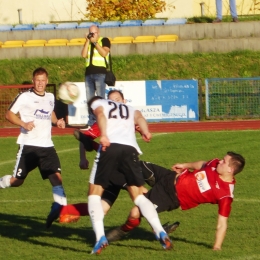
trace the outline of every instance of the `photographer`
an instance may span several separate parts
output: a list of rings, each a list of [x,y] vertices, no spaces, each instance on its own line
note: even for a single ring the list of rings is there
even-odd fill
[[[87,101],[89,101],[95,94],[104,98],[105,98],[105,93],[106,83],[104,82],[106,74],[106,68],[105,57],[109,64],[109,56],[110,48],[111,44],[109,39],[105,37],[100,37],[99,29],[96,25],[92,25],[89,29],[89,33],[85,35],[86,39],[86,43],[85,43],[81,53],[81,56],[86,59],[85,84]],[[85,128],[86,129],[92,126],[95,121],[95,117],[89,110],[89,119]]]

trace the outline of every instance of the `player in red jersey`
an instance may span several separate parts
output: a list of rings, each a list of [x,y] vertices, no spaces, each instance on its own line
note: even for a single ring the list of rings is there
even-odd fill
[[[188,163],[178,163],[172,166],[172,171],[166,169],[152,164],[149,167],[149,171],[155,173],[155,184],[151,190],[145,195],[157,208],[158,213],[168,208],[168,211],[178,208],[178,203],[182,210],[190,209],[205,203],[218,204],[218,217],[215,242],[212,250],[220,250],[226,234],[227,226],[227,221],[231,211],[231,206],[233,199],[233,194],[235,183],[234,176],[243,170],[245,163],[245,159],[239,154],[232,152],[228,152],[222,160],[216,159],[209,161],[200,161]],[[113,230],[107,234],[107,238],[110,242],[118,240],[128,232],[140,224],[139,219],[142,216],[137,206],[133,207],[125,224],[120,227]],[[157,173],[161,172],[159,177]],[[142,171],[146,170],[142,167]]]

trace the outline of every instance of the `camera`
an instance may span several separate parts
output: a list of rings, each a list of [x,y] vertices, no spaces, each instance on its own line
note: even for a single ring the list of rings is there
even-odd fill
[[[94,33],[90,32],[87,36],[88,39],[92,38],[93,36],[94,38]]]

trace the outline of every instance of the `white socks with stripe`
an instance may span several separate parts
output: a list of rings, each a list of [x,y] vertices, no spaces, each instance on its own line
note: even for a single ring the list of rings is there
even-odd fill
[[[163,231],[165,232],[161,224],[157,213],[154,206],[151,201],[147,199],[144,195],[138,195],[134,201],[135,205],[138,206],[142,214],[147,220],[152,227],[157,236],[157,237],[161,237],[159,235],[161,231]]]
[[[52,189],[54,201],[60,204],[61,205],[67,205],[67,199],[62,185],[57,185],[59,186],[53,186]]]
[[[96,237],[96,241],[99,241],[101,237],[105,235],[104,229],[104,225],[103,221],[104,217],[104,213],[101,202],[101,197],[98,195],[89,195],[88,198],[88,206],[89,216],[91,220],[93,229],[95,233]]]

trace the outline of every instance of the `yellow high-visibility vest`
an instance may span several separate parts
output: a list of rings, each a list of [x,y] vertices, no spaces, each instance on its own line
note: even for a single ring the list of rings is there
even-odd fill
[[[92,64],[95,66],[106,67],[106,64],[103,56],[100,55],[96,48],[93,49]],[[86,59],[86,66],[87,68],[90,64],[90,58],[91,44],[89,44],[88,49],[88,55]],[[97,42],[98,42],[99,45],[102,46],[102,41],[103,37],[100,37]],[[108,64],[109,62],[109,53],[108,53],[105,58],[106,58]]]

